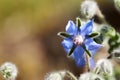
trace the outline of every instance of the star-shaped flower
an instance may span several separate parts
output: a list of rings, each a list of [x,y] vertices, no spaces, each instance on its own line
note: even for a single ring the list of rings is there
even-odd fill
[[[101,45],[96,43],[91,37],[96,36],[94,35],[97,35],[92,33],[93,27],[93,20],[91,20],[87,22],[83,25],[81,26],[79,19],[77,20],[78,22],[77,26],[75,23],[74,25],[74,22],[70,20],[69,22],[68,20],[68,23],[66,27],[66,33],[59,33],[60,36],[61,34],[64,38],[64,41],[63,39],[62,44],[65,50],[68,55],[73,57],[74,58],[77,65],[77,66],[81,66],[82,67],[86,64],[87,60],[86,61],[85,50],[88,56],[89,56],[88,60],[90,65],[89,65],[90,67],[94,66],[94,62],[92,58],[93,56],[98,50],[101,46]]]

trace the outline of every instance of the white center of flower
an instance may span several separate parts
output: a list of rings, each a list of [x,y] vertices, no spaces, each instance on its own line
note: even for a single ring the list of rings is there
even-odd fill
[[[78,36],[75,36],[73,40],[74,44],[79,45],[81,45],[83,43],[83,39],[81,35],[76,35]]]

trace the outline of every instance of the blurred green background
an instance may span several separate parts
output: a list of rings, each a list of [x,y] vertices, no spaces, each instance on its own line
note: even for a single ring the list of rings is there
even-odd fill
[[[0,62],[1,66],[4,62],[10,62],[14,63],[18,67],[19,73],[17,79],[18,80],[43,80],[44,76],[47,73],[51,71],[62,70],[69,70],[75,74],[78,77],[80,73],[84,71],[84,69],[77,68],[73,60],[67,58],[65,53],[61,45],[61,43],[62,39],[57,36],[57,32],[62,31],[64,31],[66,25],[68,20],[75,20],[76,17],[80,16],[80,4],[82,0],[0,0]],[[119,32],[119,20],[120,14],[115,8],[112,0],[96,0],[100,6],[100,8],[103,12],[105,14],[106,18],[110,24],[111,23]],[[105,53],[106,49],[105,49],[101,51],[103,52],[101,53]],[[102,55],[104,54],[99,54]]]

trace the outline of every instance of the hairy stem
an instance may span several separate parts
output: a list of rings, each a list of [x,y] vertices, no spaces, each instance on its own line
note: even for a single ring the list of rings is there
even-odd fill
[[[70,80],[77,80],[77,79],[71,72],[67,71],[66,73],[69,78],[70,76]]]
[[[104,16],[99,8],[97,10],[97,14],[96,14],[102,23],[103,23],[107,24],[107,22]]]
[[[90,72],[90,67],[89,58],[88,54],[85,53],[86,61],[87,71]]]

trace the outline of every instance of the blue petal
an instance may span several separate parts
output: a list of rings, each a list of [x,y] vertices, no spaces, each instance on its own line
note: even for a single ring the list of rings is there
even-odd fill
[[[86,61],[84,56],[83,56],[80,58],[78,59],[80,60],[76,61],[76,65],[79,67],[84,67],[86,63]]]
[[[88,50],[89,50],[92,55],[93,56],[101,47],[101,45],[96,43],[93,39],[89,38],[90,39],[86,39],[84,43],[87,49]]]
[[[84,50],[81,46],[77,46],[77,48],[75,50],[73,56],[74,54],[75,63],[76,61],[77,66],[83,67],[85,64],[84,54]]]
[[[94,59],[93,58],[89,58],[90,68],[93,69],[94,69],[95,65]]]
[[[65,38],[62,42],[62,46],[63,46],[65,51],[66,51],[67,54],[72,47],[73,45],[73,43],[72,39],[68,38]]]
[[[73,35],[77,33],[77,27],[74,23],[74,22],[70,20],[69,22],[68,20],[68,23],[66,27],[66,32],[70,34],[71,35]]]
[[[95,20],[90,20],[92,21],[89,21],[80,27],[81,33],[81,35],[85,36],[86,35],[91,33],[93,29],[93,21]]]

